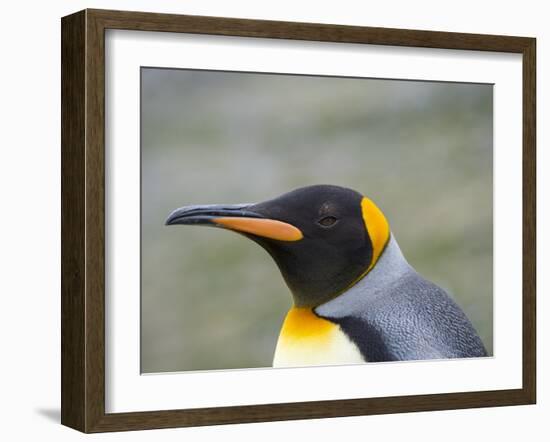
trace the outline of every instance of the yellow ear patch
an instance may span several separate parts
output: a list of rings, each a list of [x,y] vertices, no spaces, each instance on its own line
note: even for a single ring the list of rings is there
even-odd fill
[[[362,216],[368,233],[372,243],[373,250],[373,254],[371,262],[367,270],[367,272],[372,269],[383,251],[390,237],[390,232],[389,223],[380,209],[368,198],[364,197],[361,202]]]

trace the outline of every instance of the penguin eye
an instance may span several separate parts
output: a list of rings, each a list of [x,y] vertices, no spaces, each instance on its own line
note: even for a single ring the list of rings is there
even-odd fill
[[[338,220],[336,217],[332,216],[327,216],[316,222],[320,225],[324,227],[330,227],[334,225]]]

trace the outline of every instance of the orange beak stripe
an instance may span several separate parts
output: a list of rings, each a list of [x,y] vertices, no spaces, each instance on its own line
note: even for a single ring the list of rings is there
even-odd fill
[[[275,240],[284,241],[297,241],[303,238],[303,234],[299,229],[292,225],[287,223],[271,219],[239,217],[219,217],[212,220],[215,224],[235,231],[252,234],[258,236]]]

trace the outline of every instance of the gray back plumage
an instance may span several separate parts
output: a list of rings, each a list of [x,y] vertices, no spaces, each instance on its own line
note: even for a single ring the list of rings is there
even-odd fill
[[[358,347],[366,360],[371,362],[384,361],[480,357],[488,355],[482,342],[469,320],[461,309],[444,290],[423,278],[405,260],[395,240],[392,236],[377,264],[365,277],[345,293],[315,309],[316,314],[340,325],[342,329]]]

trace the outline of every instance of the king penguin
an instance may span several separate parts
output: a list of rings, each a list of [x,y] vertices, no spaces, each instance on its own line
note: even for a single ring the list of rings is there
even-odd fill
[[[284,319],[275,350],[273,367],[284,367],[353,364],[371,362],[483,357],[488,355],[482,342],[466,315],[444,290],[421,276],[405,259],[382,211],[368,198],[353,190],[333,185],[315,185],[297,189],[265,202],[254,204],[186,206],[174,210],[166,220],[166,225],[204,225],[224,228],[241,233],[263,247],[273,258],[292,294],[293,305]]]

